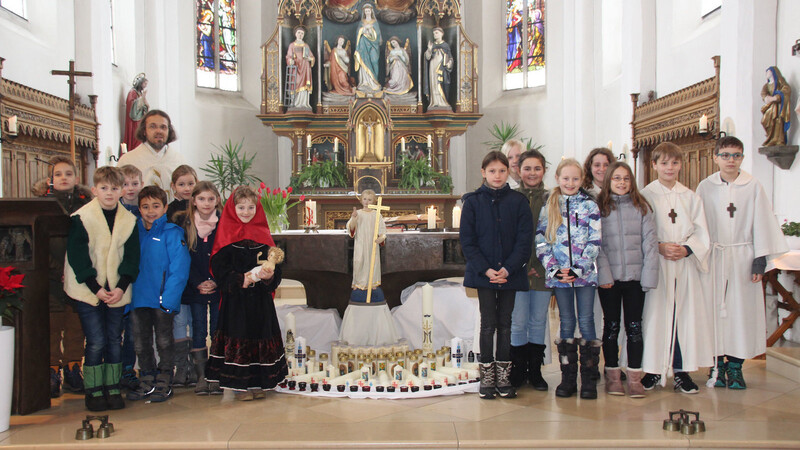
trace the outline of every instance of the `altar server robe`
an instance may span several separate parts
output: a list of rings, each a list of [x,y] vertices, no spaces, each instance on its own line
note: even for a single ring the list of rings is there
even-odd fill
[[[713,338],[710,303],[706,298],[701,287],[701,272],[706,272],[709,249],[709,238],[702,202],[696,194],[679,182],[670,190],[657,180],[642,189],[642,193],[653,208],[659,243],[675,243],[690,247],[693,254],[674,262],[661,256],[658,288],[647,291],[643,314],[643,335],[644,339],[643,370],[648,373],[662,374],[662,386],[672,365],[674,335],[678,336],[682,357],[682,370],[689,372],[713,365]],[[673,208],[677,215],[673,222],[670,212]]]
[[[182,154],[176,149],[174,149],[167,145],[160,151],[155,151],[146,141],[120,157],[117,166],[119,167],[129,164],[138,168],[142,173],[143,186],[155,185],[160,187],[165,190],[168,196],[168,202],[173,199],[171,186],[172,178],[172,172],[180,165],[185,164],[185,160]]]
[[[708,274],[704,275],[703,286],[712,302],[716,332],[715,353],[745,359],[766,353],[766,323],[762,285],[751,281],[753,259],[764,256],[769,260],[789,250],[786,241],[774,215],[771,204],[760,183],[748,173],[742,171],[733,183],[723,181],[718,171],[699,183],[697,191],[703,202],[711,243]]]

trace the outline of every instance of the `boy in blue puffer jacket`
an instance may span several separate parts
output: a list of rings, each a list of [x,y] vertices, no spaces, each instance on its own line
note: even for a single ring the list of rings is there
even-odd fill
[[[165,402],[172,394],[171,384],[173,368],[173,320],[180,308],[182,294],[188,280],[190,260],[183,229],[178,225],[167,222],[166,212],[167,196],[164,190],[156,186],[147,186],[139,194],[139,208],[141,216],[138,226],[141,251],[140,274],[133,286],[133,323],[135,348],[140,368],[141,382],[139,388],[128,393],[128,400],[138,400],[146,398],[153,402]],[[159,362],[156,368],[152,338],[155,331]]]

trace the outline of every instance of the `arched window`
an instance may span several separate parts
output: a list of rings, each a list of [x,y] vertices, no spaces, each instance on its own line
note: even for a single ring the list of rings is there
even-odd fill
[[[236,29],[236,15],[235,0],[196,0],[196,31],[196,83],[198,87],[213,88],[229,91],[239,91],[238,66],[238,51]]]
[[[0,0],[0,7],[9,11],[23,18],[26,18],[26,9],[25,0]]]
[[[506,63],[504,81],[504,89],[508,90],[545,85],[545,0],[506,0]]]

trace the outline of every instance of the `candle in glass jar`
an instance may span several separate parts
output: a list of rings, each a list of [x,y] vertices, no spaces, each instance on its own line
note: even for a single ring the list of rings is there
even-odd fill
[[[435,229],[436,227],[436,210],[434,206],[430,206],[427,211],[427,228],[430,229]]]
[[[452,213],[452,227],[457,229],[461,227],[460,226],[461,208],[458,206],[454,206]]]

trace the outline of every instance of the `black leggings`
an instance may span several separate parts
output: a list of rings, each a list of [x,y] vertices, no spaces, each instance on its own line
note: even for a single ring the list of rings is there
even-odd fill
[[[602,344],[605,363],[606,367],[618,367],[619,363],[618,352],[618,338],[620,330],[621,313],[624,308],[625,324],[625,330],[627,337],[627,345],[628,367],[637,369],[641,367],[643,348],[642,325],[642,314],[645,296],[639,281],[632,281],[615,281],[613,287],[606,289],[599,287],[598,291],[604,315],[603,343]]]
[[[477,288],[481,320],[480,333],[480,362],[485,363],[494,361],[496,356],[497,361],[510,361],[510,356],[512,312],[514,308],[516,292],[512,290],[499,290],[483,288]],[[497,345],[496,352],[494,352],[494,336],[497,331]]]

